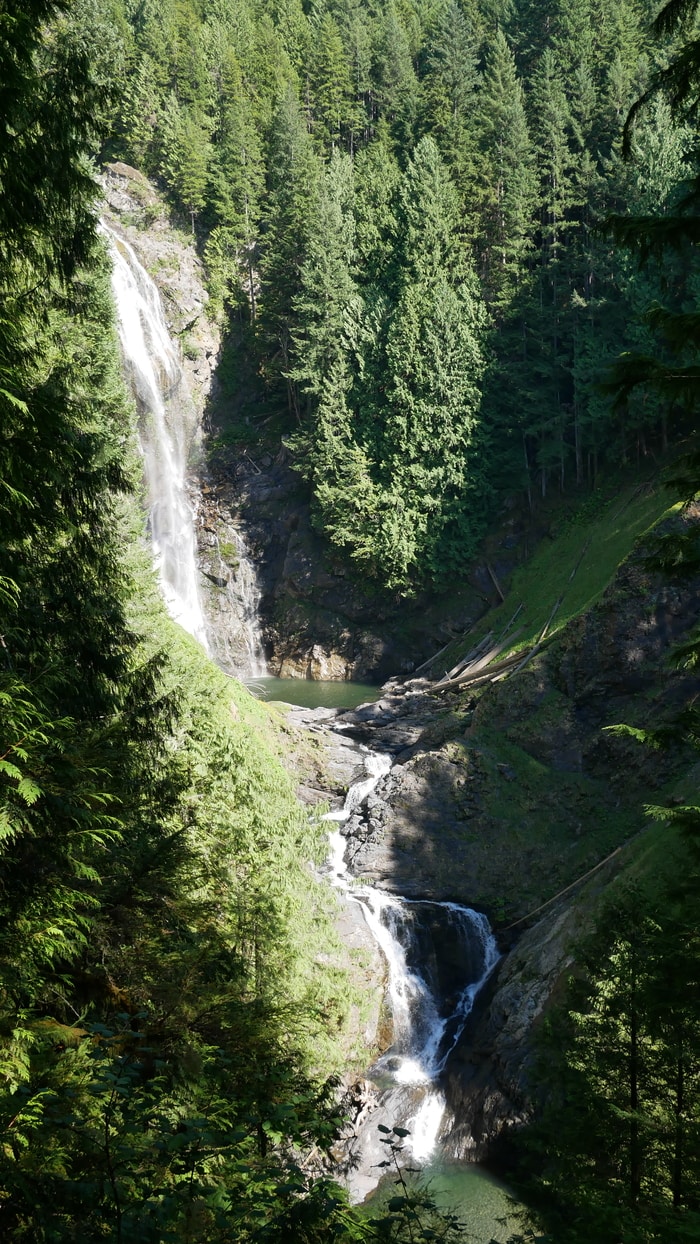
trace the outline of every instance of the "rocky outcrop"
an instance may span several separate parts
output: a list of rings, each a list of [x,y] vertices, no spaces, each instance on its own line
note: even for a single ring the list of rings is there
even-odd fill
[[[533,1034],[571,970],[575,945],[588,929],[602,891],[643,852],[649,828],[641,803],[653,792],[672,803],[687,777],[689,758],[680,751],[652,752],[604,728],[621,721],[640,726],[657,725],[698,694],[699,680],[693,672],[668,668],[668,650],[693,631],[700,608],[700,580],[673,585],[649,574],[640,555],[625,563],[597,605],[571,623],[564,634],[518,675],[475,694],[456,692],[437,698],[424,680],[388,684],[375,704],[325,717],[338,732],[393,755],[394,767],[346,825],[348,856],[354,874],[408,897],[456,901],[485,910],[501,933],[504,955],[474,1011],[447,1070],[445,1084],[451,1121],[442,1142],[454,1157],[486,1158],[531,1112]]]
[[[425,681],[390,687],[375,704],[337,717],[339,727],[377,748],[392,751],[397,763],[369,802],[364,818],[348,823],[353,869],[362,877],[409,896],[458,900],[486,910],[493,920],[504,923],[521,918],[585,872],[646,825],[639,795],[663,788],[687,763],[677,752],[651,752],[605,729],[622,721],[643,727],[670,714],[698,690],[694,673],[669,669],[665,659],[672,645],[691,631],[700,608],[700,583],[685,584],[681,589],[651,579],[638,560],[627,562],[595,608],[573,621],[562,636],[515,677],[479,692],[432,695]]]
[[[448,1123],[442,1142],[446,1153],[457,1159],[478,1161],[504,1154],[509,1137],[531,1117],[533,1104],[532,1095],[533,1035],[573,967],[573,947],[590,928],[600,883],[596,883],[567,904],[554,909],[521,936],[512,949],[505,954],[478,1002],[447,1069],[445,1086]]]
[[[300,477],[286,464],[284,451],[275,462],[266,454],[254,461],[242,451],[234,464],[229,458],[226,470],[212,469],[208,501],[216,507],[218,529],[226,531],[232,522],[244,530],[246,543],[256,567],[261,594],[259,606],[262,635],[269,672],[281,678],[375,681],[413,663],[412,644],[396,634],[395,610],[370,595],[348,577],[346,569],[329,555],[329,549],[311,527],[307,495]]]

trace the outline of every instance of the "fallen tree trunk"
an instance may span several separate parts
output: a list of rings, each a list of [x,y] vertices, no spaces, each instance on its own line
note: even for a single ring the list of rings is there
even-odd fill
[[[446,682],[439,683],[428,689],[428,693],[439,692],[454,688],[467,688],[492,679],[503,671],[509,669],[518,661],[522,659],[522,651],[509,656],[498,662],[487,671],[467,671],[459,677]]]

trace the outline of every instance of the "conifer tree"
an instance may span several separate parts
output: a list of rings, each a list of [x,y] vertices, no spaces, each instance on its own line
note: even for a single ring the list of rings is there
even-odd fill
[[[313,25],[310,75],[314,120],[314,134],[324,146],[334,148],[339,146],[344,135],[352,133],[354,116],[353,97],[350,69],[336,21],[330,13],[324,11]]]
[[[205,255],[210,271],[210,277],[220,298],[228,297],[234,305],[244,297],[254,322],[257,308],[254,255],[260,220],[261,204],[264,187],[264,167],[261,145],[240,65],[233,49],[224,45],[219,71],[221,78],[221,91],[214,131],[207,206],[217,221],[206,243]]]
[[[517,77],[514,59],[502,31],[498,30],[489,48],[483,82],[479,95],[482,118],[482,140],[486,157],[486,174],[489,193],[486,222],[487,263],[485,289],[490,301],[500,309],[506,308],[511,297],[523,277],[528,254],[532,247],[531,235],[537,195],[536,175],[526,116],[522,86]]]
[[[352,274],[355,266],[353,199],[354,195],[352,162],[349,157],[335,152],[319,183],[317,201],[310,225],[306,256],[301,271],[301,290],[295,302],[297,325],[294,336],[299,363],[293,374],[306,393],[319,398],[323,392],[327,378],[343,360],[346,351],[350,317],[358,313],[358,296]]]
[[[426,51],[426,74],[422,81],[423,99],[421,129],[434,138],[460,192],[469,206],[470,214],[476,219],[478,168],[478,155],[476,143],[477,128],[476,121],[480,108],[475,95],[477,80],[478,43],[473,27],[455,0],[451,0],[435,26]]]
[[[388,121],[398,152],[410,152],[415,140],[415,134],[419,89],[412,58],[410,43],[393,0],[388,0],[375,29],[374,65],[375,91],[379,116]]]
[[[292,374],[295,365],[293,339],[297,322],[295,302],[301,288],[301,273],[307,251],[308,211],[309,196],[314,193],[318,175],[318,164],[298,101],[292,88],[288,87],[279,103],[274,117],[270,139],[269,181],[264,216],[264,234],[261,240],[261,302],[257,329],[267,355],[265,366],[269,381],[282,380],[286,389],[289,412],[299,421],[300,416],[298,388]]]
[[[418,145],[403,178],[397,210],[393,262],[385,289],[368,291],[367,308],[359,323],[348,291],[344,357],[336,356],[329,371],[330,384],[322,389],[317,425],[320,431],[309,458],[320,522],[335,544],[347,550],[356,563],[390,589],[411,594],[426,574],[438,579],[468,551],[474,528],[472,508],[480,468],[471,449],[478,417],[479,383],[483,367],[480,345],[482,322],[475,286],[467,268],[457,232],[458,198],[433,140],[425,137]],[[332,448],[344,453],[353,469],[344,476],[342,460],[332,459]]]

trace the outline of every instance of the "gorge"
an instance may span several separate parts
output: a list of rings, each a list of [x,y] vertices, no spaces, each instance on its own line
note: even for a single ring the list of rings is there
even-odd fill
[[[620,783],[608,792],[599,775],[618,768],[619,745],[603,742],[597,709],[584,723],[586,673],[576,657],[576,639],[568,651],[567,690],[542,667],[519,675],[516,691],[496,689],[465,713],[447,713],[436,704],[429,679],[398,679],[384,687],[379,702],[357,709],[292,710],[290,720],[315,731],[336,730],[380,751],[388,745],[398,765],[384,764],[352,791],[343,818],[347,838],[336,832],[332,876],[360,904],[388,965],[395,1043],[368,1073],[381,1092],[363,1099],[364,1120],[357,1136],[348,1137],[346,1158],[348,1186],[360,1198],[377,1182],[381,1140],[376,1125],[405,1127],[415,1138],[406,1147],[419,1162],[425,1162],[439,1137],[445,1153],[460,1159],[487,1158],[527,1114],[532,1033],[572,962],[572,946],[588,927],[588,904],[597,903],[604,871],[533,925],[507,952],[480,1008],[469,1018],[475,983],[484,983],[496,961],[495,941],[487,942],[478,917],[460,904],[476,901],[506,924],[519,919],[605,857],[615,841],[603,823],[593,858],[581,839],[582,816],[592,825],[602,803],[619,806]],[[255,621],[256,579],[236,543],[236,568],[230,553],[209,600],[209,642],[227,672],[256,678],[262,673],[261,642],[249,625]],[[575,863],[562,856],[562,826],[547,828],[539,857],[532,829],[512,837],[512,814],[532,825],[531,774],[522,772],[518,721],[538,764],[552,764],[552,781],[562,786],[562,796],[553,795],[544,769],[545,790],[536,812],[547,825],[576,786],[576,810],[571,827]],[[656,663],[672,632],[679,634],[694,615],[695,597],[688,597],[682,610],[661,607],[665,628],[645,633],[628,607],[611,595],[610,627],[629,629],[628,652],[641,642]],[[618,693],[620,718],[627,712],[625,680],[636,675],[622,673],[614,647],[600,673]],[[516,804],[495,823],[490,810],[510,786]],[[484,826],[482,844],[464,848],[464,822]],[[470,942],[480,948],[468,982],[459,983],[459,964],[471,962]],[[360,886],[350,889],[342,857],[346,849]],[[504,729],[517,748],[498,740],[488,716],[495,712],[496,731]],[[579,724],[570,723],[567,702],[574,692]],[[236,657],[230,657],[229,627],[248,638],[235,640]],[[437,939],[445,965],[436,964],[433,936]],[[414,1023],[404,1026],[408,995]],[[584,781],[570,777],[584,768],[589,774]],[[241,537],[229,521],[225,536]],[[357,758],[343,776],[350,782]],[[591,749],[592,766],[581,758]],[[414,916],[426,916],[412,929]]]
[[[363,1200],[381,1179],[381,1126],[407,1129],[406,1159],[421,1166],[433,1160],[441,1133],[448,1130],[441,1082],[452,1053],[459,1042],[476,996],[499,960],[496,943],[485,916],[455,903],[402,898],[365,884],[355,886],[344,861],[346,845],[341,826],[353,816],[361,815],[364,803],[391,768],[390,757],[363,749],[358,753],[367,775],[349,787],[343,808],[325,817],[339,827],[330,834],[330,880],[345,902],[359,904],[368,927],[383,956],[388,974],[387,999],[391,1043],[366,1074],[375,1087],[363,1124],[346,1144],[339,1169],[354,1200]],[[148,507],[148,530],[163,598],[171,616],[209,652],[220,652],[222,630],[228,647],[223,667],[253,682],[265,673],[257,624],[255,575],[239,535],[236,572],[221,584],[227,588],[224,609],[217,608],[215,639],[211,617],[205,619],[200,600],[194,513],[198,505],[197,457],[202,455],[197,415],[174,343],[169,335],[159,292],[129,242],[103,224],[110,248],[113,290],[126,378],[139,411],[137,429]]]

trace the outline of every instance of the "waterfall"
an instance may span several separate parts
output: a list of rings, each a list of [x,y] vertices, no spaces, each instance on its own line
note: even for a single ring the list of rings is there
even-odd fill
[[[388,965],[388,994],[393,1024],[393,1043],[367,1073],[381,1089],[377,1109],[367,1117],[348,1146],[345,1176],[353,1200],[361,1200],[378,1183],[380,1162],[385,1158],[376,1125],[403,1126],[410,1132],[406,1145],[413,1163],[426,1164],[438,1145],[446,1104],[439,1080],[464,1028],[477,994],[499,960],[496,940],[484,915],[455,903],[407,899],[352,880],[344,861],[346,841],[338,829],[330,834],[329,867],[333,884],[352,901],[360,903],[367,923]],[[328,814],[326,819],[342,823],[356,810],[392,765],[388,755],[365,753],[366,778],[351,787],[342,810]],[[452,963],[445,969],[445,951],[449,946]]]
[[[113,264],[112,286],[117,312],[118,328],[126,374],[138,409],[138,434],[148,495],[148,522],[156,568],[164,600],[171,616],[208,650],[206,628],[199,595],[194,516],[187,494],[187,465],[197,434],[196,414],[180,364],[178,352],[168,332],[159,292],[139,261],[132,247],[103,224],[102,228],[108,237]]]

